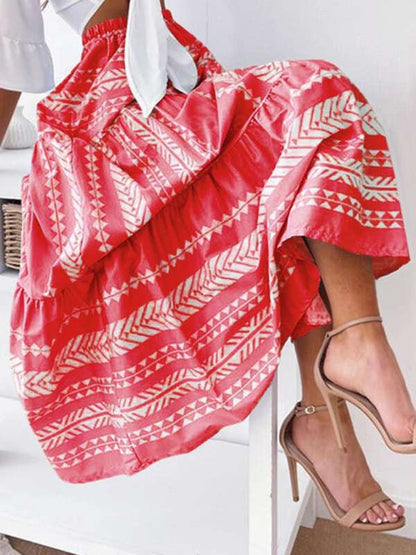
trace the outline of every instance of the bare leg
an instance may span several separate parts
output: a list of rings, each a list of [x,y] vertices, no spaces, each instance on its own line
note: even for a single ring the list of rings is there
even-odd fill
[[[320,271],[322,279],[328,298],[334,328],[350,320],[364,316],[373,315],[379,315],[379,311],[374,276],[370,257],[355,254],[328,243],[309,238],[305,239]],[[366,324],[363,329],[372,326]],[[376,322],[376,327],[380,325]]]
[[[20,92],[16,91],[5,90],[0,88],[0,146],[3,141],[9,124],[21,94]]]
[[[364,497],[378,490],[380,486],[372,477],[363,453],[354,432],[348,411],[346,407],[342,411],[342,420],[343,430],[348,446],[347,452],[343,452],[338,448],[329,418],[328,412],[324,411],[295,419],[293,426],[293,440],[313,463],[319,475],[324,481],[339,504],[346,511]],[[297,339],[294,343],[301,374],[303,395],[301,400],[305,404],[324,404],[323,399],[315,383],[313,372],[313,366],[325,332],[331,326],[326,326],[312,330],[307,334]],[[403,507],[394,505],[393,501],[379,503],[361,515],[360,520],[375,523],[386,521],[393,522],[404,513]]]
[[[324,368],[327,376],[336,383],[364,395],[370,399],[377,408],[391,436],[396,440],[405,442],[412,440],[414,424],[416,420],[416,413],[397,360],[388,342],[382,322],[370,322],[352,327],[332,338],[327,351]],[[320,271],[323,283],[329,299],[334,328],[354,318],[379,314],[375,283],[370,257],[355,254],[330,244],[313,239],[305,238]]]

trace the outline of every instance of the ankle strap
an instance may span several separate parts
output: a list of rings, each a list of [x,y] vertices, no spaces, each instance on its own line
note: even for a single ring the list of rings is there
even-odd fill
[[[381,316],[367,316],[369,317],[364,317],[353,320],[346,323],[330,331],[326,332],[326,337],[328,338],[333,336],[343,331],[348,328],[361,323],[376,321],[382,322],[382,320]]]
[[[326,410],[328,410],[326,404],[320,405],[302,405],[301,402],[298,402],[295,407],[295,415],[296,417],[301,416],[314,414],[314,413]],[[339,397],[337,401],[339,405],[340,404],[345,403],[345,400]]]

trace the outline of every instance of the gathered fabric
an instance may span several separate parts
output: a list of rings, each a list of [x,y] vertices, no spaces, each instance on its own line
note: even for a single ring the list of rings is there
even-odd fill
[[[337,66],[325,60],[283,60],[231,70],[224,69],[205,45],[164,10],[166,25],[194,59],[198,72],[197,86],[186,95],[169,81],[165,95],[146,119],[128,85],[125,64],[126,18],[109,19],[85,31],[81,59],[68,76],[38,104],[39,136],[34,149],[31,170],[22,183],[22,264],[13,298],[10,337],[10,359],[19,395],[29,422],[47,458],[61,479],[75,484],[122,474],[133,474],[166,457],[193,450],[224,427],[241,421],[249,415],[273,380],[285,343],[331,321],[319,294],[320,274],[303,237],[314,238],[371,258],[376,279],[397,270],[410,259],[394,171],[384,130],[363,94]]]

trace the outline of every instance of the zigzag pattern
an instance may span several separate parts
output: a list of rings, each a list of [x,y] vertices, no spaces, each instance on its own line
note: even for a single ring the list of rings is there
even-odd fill
[[[39,433],[45,449],[50,449],[60,446],[64,440],[72,439],[77,436],[102,425],[104,419],[116,421],[113,412],[119,416],[120,428],[124,422],[132,422],[147,417],[162,410],[182,397],[185,393],[196,390],[207,391],[219,386],[220,381],[227,377],[251,355],[253,354],[262,342],[270,337],[272,331],[267,310],[253,317],[248,324],[244,327],[206,361],[207,367],[216,370],[207,377],[205,372],[202,368],[182,369],[173,372],[163,381],[136,396],[122,398],[118,410],[112,405],[110,416],[106,413],[111,409],[100,403],[85,409],[80,409],[68,414],[66,418],[61,421],[44,427]],[[234,391],[242,389],[242,379],[234,384]],[[154,425],[162,429],[164,425],[163,421]],[[249,392],[254,387],[252,382]],[[191,403],[190,410],[195,403]],[[260,333],[256,334],[257,327]],[[238,398],[233,394],[233,399]]]
[[[75,95],[69,91],[62,91],[58,94],[52,92],[43,102],[43,106],[47,107],[53,112],[59,111],[63,111],[68,108],[76,111],[79,107],[80,103],[84,100],[85,96],[81,94]]]
[[[67,179],[72,203],[72,215],[74,222],[68,239],[59,256],[60,265],[73,282],[81,275],[81,271],[83,267],[82,249],[83,237],[83,201],[78,184],[73,174],[72,162],[73,158],[72,145],[72,140],[68,137],[61,136],[59,141],[55,140],[53,144],[58,161]]]
[[[117,192],[124,224],[127,234],[130,235],[142,227],[151,218],[151,214],[145,198],[138,184],[117,166],[110,163],[110,170],[114,185]]]
[[[327,99],[307,109],[296,118],[291,125],[280,157],[270,177],[264,187],[262,196],[266,208],[270,198],[279,187],[281,182],[314,151],[324,139],[347,127],[359,119],[358,109],[354,111],[353,93],[347,90],[340,94]],[[276,207],[275,203],[270,213],[266,210],[261,213],[262,220],[269,218],[274,224],[271,229],[270,243],[273,243],[276,237],[278,228],[276,224],[282,216],[281,201]],[[290,202],[284,202],[286,210],[290,208]]]
[[[215,337],[224,332],[230,327],[237,324],[239,319],[243,317],[245,313],[264,301],[264,295],[259,288],[255,286],[238,297],[226,307],[203,325],[197,328],[187,341],[182,343],[173,343],[160,347],[153,352],[151,356],[143,358],[136,366],[113,372],[110,377],[92,376],[69,385],[61,390],[59,395],[53,403],[48,404],[46,408],[34,409],[31,414],[32,422],[45,417],[64,405],[100,393],[115,394],[115,389],[122,389],[131,388],[162,370],[167,365],[177,361],[189,361],[205,348],[209,346]],[[282,284],[285,277],[282,276]]]
[[[112,246],[109,240],[111,234],[104,228],[108,227],[108,222],[106,222],[106,214],[105,209],[104,194],[101,189],[99,170],[97,162],[99,156],[95,148],[88,144],[85,148],[86,152],[85,161],[89,186],[88,193],[89,197],[90,215],[93,221],[92,226],[96,231],[95,239],[99,244],[99,250],[105,253],[112,251]]]
[[[384,136],[384,130],[377,118],[377,117],[373,109],[367,102],[363,102],[357,101],[356,104],[357,105],[365,133],[369,135],[379,135]]]
[[[394,176],[389,176],[384,178],[378,177],[374,178],[367,174],[363,170],[363,161],[354,159],[344,160],[332,155],[321,153],[316,157],[316,161],[308,174],[309,179],[318,178],[334,181],[341,181],[346,184],[358,189],[364,198],[370,200],[374,199],[380,202],[389,202],[397,200],[397,184]]]
[[[172,188],[170,182],[166,176],[154,161],[147,155],[141,147],[133,142],[133,141],[123,130],[114,128],[111,133],[119,146],[124,151],[130,153],[132,164],[142,171],[146,179],[152,187],[160,200],[165,204],[172,196]],[[117,165],[117,154],[105,145],[99,144],[100,150],[106,154],[115,165]]]
[[[78,447],[65,451],[65,453],[51,457],[51,462],[55,469],[60,470],[65,469],[69,469],[82,463],[89,459],[93,459],[101,455],[115,452],[126,455],[135,453],[132,448],[129,439],[124,439],[116,435],[104,434],[99,437],[87,441]]]
[[[78,124],[79,128],[85,127],[86,131],[95,130],[102,128],[104,133],[106,123],[112,119],[131,99],[131,95],[123,95],[113,98],[103,98],[100,104],[91,112],[88,108],[89,103],[85,103],[82,110],[79,109],[80,116]],[[102,135],[95,133],[91,138],[93,141],[94,135],[98,138]]]
[[[237,93],[242,93],[244,100],[251,102],[253,107],[255,108],[259,106],[262,100],[262,96],[255,97],[255,94],[252,88],[247,85],[245,76],[234,70],[229,70],[215,75],[212,78],[213,83],[216,83],[216,95],[219,99],[224,95],[234,95]],[[270,70],[265,73],[261,71],[261,78],[266,82],[272,82],[270,75]]]
[[[110,323],[103,329],[96,332],[76,336],[68,342],[57,358],[56,364],[59,369],[53,368],[36,376],[30,373],[18,373],[16,377],[20,378],[19,389],[23,397],[31,397],[49,394],[55,390],[63,375],[87,364],[108,362],[114,357],[119,357],[137,347],[152,336],[174,328],[202,308],[221,291],[258,266],[258,234],[253,232],[239,244],[223,252],[209,261],[197,272],[174,289],[168,296],[143,305],[123,319]]]
[[[175,253],[160,261],[156,267],[150,271],[131,277],[120,286],[111,286],[103,290],[102,295],[102,302],[108,305],[113,301],[120,302],[122,295],[128,295],[141,284],[154,283],[167,272],[169,268],[173,268],[181,261],[183,261],[194,253],[213,238],[215,234],[221,234],[224,229],[231,228],[241,221],[241,218],[258,205],[260,193],[254,193],[246,192],[246,198],[239,200],[236,207],[232,206],[229,214],[223,213],[221,219],[212,221],[210,226],[203,226],[200,230],[196,229],[194,234],[187,240],[183,246],[179,247]],[[90,317],[102,308],[101,304],[96,306],[78,307],[74,307],[71,313],[66,314],[62,324],[68,326],[73,324],[74,319],[78,319],[83,315]],[[25,344],[22,348],[25,353],[31,353],[33,347]],[[12,330],[13,334],[22,341],[24,336],[17,330]],[[53,344],[43,346],[45,354],[49,352]],[[33,351],[37,354],[39,350],[35,343]]]
[[[103,330],[82,336],[78,336],[71,340],[60,354],[59,360],[60,372],[67,372],[78,366],[94,362],[105,362],[135,348],[140,344],[156,334],[172,329],[202,308],[223,290],[247,273],[254,270],[258,264],[258,234],[254,231],[240,243],[207,261],[199,270],[176,287],[166,296],[143,305],[123,319],[111,323]],[[92,351],[90,345],[96,345],[97,349]],[[54,373],[54,381],[60,376]]]
[[[368,166],[383,167],[387,167],[392,168],[392,162],[391,157],[389,151],[380,149],[367,149],[364,154],[364,161]]]
[[[197,136],[193,131],[179,122],[179,121],[166,118],[162,113],[159,118],[160,123],[167,128],[170,128],[177,136],[181,136],[187,143],[188,147],[192,149],[195,156],[199,155],[204,162],[213,158],[213,156],[217,153],[211,144],[202,138]]]
[[[249,323],[235,334],[204,362],[204,368],[195,366],[191,369],[182,369],[171,372],[166,380],[160,382],[155,386],[150,387],[132,398],[126,396],[120,406],[123,416],[130,422],[140,419],[149,417],[154,414],[161,411],[175,401],[181,398],[184,392],[199,390],[209,392],[220,387],[221,381],[226,378],[247,360],[249,356],[256,352],[262,342],[270,338],[272,331],[270,324],[270,317],[266,310],[250,319]],[[198,352],[194,355],[197,360]]]
[[[338,68],[324,69],[320,70],[315,74],[307,81],[298,88],[291,89],[290,94],[293,99],[299,97],[314,86],[318,84],[322,84],[325,79],[330,79],[342,77],[346,77],[344,73]]]
[[[137,276],[131,276],[128,281],[119,286],[111,286],[111,288],[103,290],[103,301],[107,304],[114,300],[118,303],[122,295],[128,295],[132,289],[137,288],[140,284],[155,283],[165,274],[194,253],[200,248],[202,244],[210,241],[214,234],[221,234],[226,228],[230,228],[240,221],[242,216],[246,215],[250,208],[257,206],[258,202],[259,193],[254,194],[248,193],[247,198],[239,200],[238,205],[232,208],[230,214],[223,214],[222,220],[213,220],[209,226],[204,226],[200,229],[196,229],[193,235],[189,237],[183,245],[179,246],[175,252],[171,254],[165,259],[160,260],[155,268]]]
[[[52,223],[51,228],[53,235],[52,239],[55,245],[57,255],[61,253],[67,240],[66,229],[66,218],[63,203],[63,196],[60,187],[60,182],[57,176],[58,172],[58,167],[53,157],[48,157],[45,151],[45,145],[41,142],[39,145],[39,150],[42,162],[48,169],[45,176],[45,181],[46,197],[49,201],[50,219]]]
[[[312,187],[299,194],[293,207],[293,211],[294,209],[306,206],[314,206],[340,213],[355,219],[364,226],[372,227],[385,228],[389,227],[396,228],[403,228],[403,222],[399,211],[379,210],[363,210],[361,204],[355,197],[351,196],[331,190],[314,187]]]
[[[291,62],[288,60],[284,60],[282,61],[274,61],[264,64],[258,66],[254,66],[252,70],[252,74],[258,79],[267,83],[272,84],[276,83],[280,79],[282,74],[285,70],[291,66]]]
[[[145,124],[143,120],[136,119],[132,114],[126,112],[125,116],[131,130],[146,143],[154,146],[161,157],[178,176],[181,181],[185,183],[189,181],[193,174],[196,168],[195,161],[166,134],[161,126],[155,129],[158,124],[149,119],[148,125]]]
[[[142,428],[138,431],[131,434],[134,439],[136,444],[140,446],[146,443],[159,440],[176,433],[180,431],[185,427],[193,424],[198,420],[219,409],[234,410],[249,395],[253,393],[261,384],[268,380],[275,371],[279,359],[275,354],[270,353],[260,358],[252,368],[241,377],[241,381],[237,381],[222,396],[218,396],[218,399],[211,400],[207,397],[203,397],[189,405],[189,407],[184,407],[172,414],[162,422],[157,422]]]
[[[89,100],[97,100],[109,91],[116,91],[120,89],[124,88],[128,86],[125,70],[123,69],[110,69],[101,76],[96,88],[92,88],[89,94]]]
[[[199,85],[186,96],[168,83],[166,94],[149,118],[144,118],[127,85],[124,64],[125,27],[122,20],[106,22],[100,34],[86,44],[79,64],[64,83],[39,103],[39,138],[33,161],[33,173],[23,183],[22,277],[16,286],[10,329],[10,364],[28,420],[50,463],[63,480],[84,482],[123,473],[132,474],[165,457],[190,450],[225,425],[245,419],[269,385],[277,369],[284,340],[330,321],[315,285],[316,271],[301,237],[310,234],[351,250],[367,248],[378,276],[392,271],[409,259],[394,169],[382,128],[365,97],[335,65],[319,60],[284,60],[225,71],[209,50],[164,12],[168,24],[197,62]]]

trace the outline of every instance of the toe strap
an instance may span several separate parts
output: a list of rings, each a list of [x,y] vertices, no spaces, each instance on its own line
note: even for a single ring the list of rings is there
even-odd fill
[[[390,498],[381,490],[369,495],[361,500],[354,506],[345,513],[343,517],[339,521],[339,523],[345,526],[350,527],[354,524],[361,515],[363,513],[370,508],[381,501],[387,500]]]

